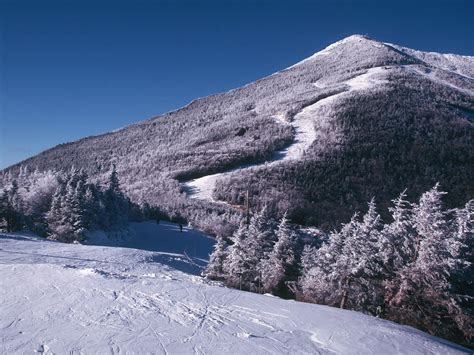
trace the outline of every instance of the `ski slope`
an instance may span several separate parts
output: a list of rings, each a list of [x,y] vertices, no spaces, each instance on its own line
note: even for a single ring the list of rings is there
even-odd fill
[[[34,236],[13,234],[0,235],[0,353],[5,354],[233,354],[453,354],[469,353],[465,349],[414,329],[354,312],[292,301],[225,288],[218,283],[207,281],[196,275],[200,267],[194,262],[206,259],[212,245],[212,240],[186,227],[182,233],[175,224],[146,222],[132,225],[130,237],[107,242],[125,247],[64,244],[44,240]],[[105,241],[97,233],[91,242],[98,243]]]
[[[297,160],[302,158],[305,152],[313,143],[317,137],[318,133],[315,128],[315,124],[323,128],[329,121],[328,115],[330,111],[330,106],[343,96],[346,96],[355,91],[361,91],[376,87],[377,85],[387,83],[384,78],[385,70],[381,67],[375,67],[340,84],[345,85],[347,90],[327,97],[320,100],[315,103],[304,108],[294,116],[292,122],[288,123],[282,119],[281,115],[274,116],[275,120],[283,124],[292,124],[294,132],[294,140],[289,146],[279,151],[275,152],[270,160],[266,162],[243,166],[226,172],[208,175],[182,183],[182,186],[188,197],[213,202],[220,202],[215,200],[212,195],[217,180],[246,169],[257,168],[261,166],[266,166],[292,160]],[[327,85],[319,85],[317,82],[312,84],[319,88],[323,88]]]
[[[274,119],[279,123],[292,126],[294,131],[294,140],[290,145],[283,149],[274,153],[271,159],[265,162],[242,166],[225,172],[208,175],[182,183],[182,185],[188,197],[212,202],[225,203],[221,201],[215,201],[212,196],[217,180],[239,172],[245,169],[253,169],[288,161],[301,159],[308,148],[314,143],[324,139],[322,132],[326,132],[330,121],[334,105],[342,98],[347,97],[355,93],[370,90],[378,90],[388,83],[388,74],[390,70],[400,68],[411,72],[428,79],[435,83],[454,89],[470,96],[474,95],[473,87],[469,83],[470,77],[457,73],[450,73],[466,81],[465,87],[461,87],[436,75],[439,70],[435,68],[430,69],[414,64],[372,67],[364,72],[344,81],[336,83],[326,83],[324,78],[311,84],[318,89],[326,89],[340,87],[345,87],[345,90],[322,99],[315,103],[304,108],[294,116],[291,122],[286,121],[283,114],[274,115]],[[352,36],[329,46],[323,50],[295,65],[296,66],[312,60],[321,55],[326,55],[338,46],[358,38],[361,36]],[[382,46],[382,44],[373,43],[374,46]]]

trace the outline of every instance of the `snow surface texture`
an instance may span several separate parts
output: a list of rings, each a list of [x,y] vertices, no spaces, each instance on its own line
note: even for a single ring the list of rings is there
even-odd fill
[[[204,267],[207,263],[214,244],[215,240],[187,226],[183,226],[183,232],[180,232],[179,225],[172,223],[161,221],[158,225],[155,220],[149,222],[135,223],[131,223],[130,233],[117,239],[111,239],[101,232],[95,232],[88,236],[87,244],[92,245],[100,245],[124,247],[144,250],[155,252],[153,256],[154,261],[162,263],[184,272],[199,275]]]
[[[149,250],[115,247],[63,244],[25,235],[0,235],[0,352],[6,354],[126,354],[223,354],[227,353],[268,354],[319,354],[467,354],[467,350],[414,329],[354,312],[292,301],[225,288],[221,285],[175,269],[176,264],[191,262],[182,252],[183,246],[189,247],[195,240],[200,243],[208,238],[186,228],[181,234],[175,224],[149,222],[132,225],[132,236],[118,243],[141,246]],[[212,242],[195,252],[199,258],[207,256]],[[183,260],[178,263],[162,256]]]
[[[305,151],[315,140],[317,136],[317,132],[315,129],[315,124],[321,127],[328,121],[326,114],[328,107],[342,97],[347,95],[355,91],[360,91],[375,88],[377,85],[387,83],[383,77],[386,71],[381,67],[375,67],[368,70],[364,73],[346,81],[343,83],[349,88],[347,90],[322,99],[315,103],[306,107],[295,115],[291,123],[285,121],[282,115],[278,115],[274,116],[275,120],[283,124],[292,124],[295,136],[292,144],[280,151],[275,152],[271,160],[263,163],[243,166],[226,172],[209,175],[183,183],[184,189],[190,198],[205,200],[215,202],[220,202],[213,199],[212,194],[217,180],[231,174],[237,173],[244,169],[257,168],[261,166],[267,166],[291,160],[301,159]],[[325,84],[313,83],[317,88],[324,88]]]

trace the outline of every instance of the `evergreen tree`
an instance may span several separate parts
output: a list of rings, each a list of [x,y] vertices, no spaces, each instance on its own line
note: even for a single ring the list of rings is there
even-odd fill
[[[369,203],[369,208],[355,232],[346,244],[347,250],[344,251],[345,257],[348,262],[348,279],[352,282],[350,288],[350,301],[353,309],[362,310],[366,310],[374,314],[380,313],[379,308],[383,305],[382,288],[382,282],[385,276],[385,270],[380,251],[382,235],[381,231],[382,227],[380,215],[378,214],[374,200],[373,198]]]
[[[454,234],[453,241],[449,246],[452,254],[456,261],[455,267],[458,272],[458,277],[462,279],[466,290],[470,290],[472,296],[474,297],[474,200],[470,200],[466,204],[464,208],[455,210]]]
[[[261,268],[263,277],[263,286],[266,291],[275,292],[280,295],[289,296],[289,291],[285,285],[284,282],[294,278],[296,273],[295,266],[295,237],[293,232],[288,224],[288,220],[285,214],[281,220],[276,233],[277,241],[274,245],[273,249],[269,254],[267,258],[263,260]]]
[[[80,241],[84,238],[84,234],[86,229],[84,203],[84,193],[85,175],[75,169],[71,169],[64,186],[59,187],[56,191],[52,201],[50,210],[47,217],[49,229],[53,232],[49,238],[67,242]]]
[[[411,205],[406,199],[406,189],[397,198],[393,200],[393,207],[388,208],[393,220],[391,223],[384,226],[380,248],[382,252],[382,259],[388,270],[393,273],[409,261],[413,261],[415,257],[414,242],[414,229],[411,225]]]
[[[464,208],[455,210],[455,219],[453,227],[453,236],[449,246],[452,255],[455,262],[452,266],[449,280],[451,285],[451,291],[453,296],[453,300],[450,305],[449,310],[465,339],[472,339],[474,332],[474,321],[472,316],[474,308],[474,199],[466,203]]]
[[[471,200],[464,208],[449,212],[443,211],[442,198],[444,194],[437,185],[421,196],[418,203],[411,205],[406,199],[405,191],[394,202],[394,206],[390,210],[394,221],[383,226],[372,200],[369,209],[360,222],[356,216],[339,231],[331,233],[329,240],[316,251],[309,247],[305,247],[302,258],[303,276],[299,284],[302,298],[310,301],[369,312],[404,324],[408,324],[457,341],[470,341],[473,331],[472,315],[474,295],[473,249],[474,237],[474,204]]]
[[[341,266],[345,263],[343,251],[346,241],[358,226],[358,214],[354,214],[350,222],[344,225],[340,231],[335,231],[331,233],[328,240],[316,252],[314,258],[307,257],[307,263],[304,268],[304,272],[300,283],[300,287],[302,291],[302,298],[309,301],[336,306],[340,304],[344,291],[341,289],[347,285],[341,282],[343,275],[341,274],[345,269]]]
[[[399,274],[407,265],[414,263],[416,258],[415,241],[415,230],[412,224],[412,214],[411,205],[406,199],[406,189],[396,199],[392,200],[394,206],[389,208],[393,221],[389,224],[385,225],[383,230],[380,248],[381,254],[381,258],[385,266],[387,274],[386,280],[384,280],[384,296],[386,305],[390,307],[396,303],[396,296],[401,287],[400,283],[402,279]]]
[[[86,230],[93,228],[100,228],[108,231],[123,228],[133,210],[137,219],[141,217],[141,210],[135,205],[121,192],[117,173],[114,167],[109,180],[109,185],[104,193],[99,186],[88,182],[88,177],[84,170],[79,170],[73,167],[66,172],[47,171],[41,172],[37,169],[31,173],[26,167],[21,167],[17,177],[10,172],[2,176],[3,191],[0,195],[0,226],[10,231],[26,227],[39,234],[55,240],[70,242],[82,240]]]
[[[317,250],[315,247],[308,245],[304,245],[301,257],[301,271],[303,275],[306,275],[309,271],[311,269],[315,266],[317,261],[316,254]]]
[[[127,217],[128,213],[127,209],[128,205],[128,202],[122,193],[120,188],[120,184],[115,164],[114,165],[108,180],[108,186],[105,192],[104,197],[104,204],[105,210],[107,217],[107,228],[113,230],[119,230],[123,228],[127,221]]]
[[[50,239],[60,239],[56,232],[58,231],[61,225],[62,221],[62,202],[64,194],[64,187],[61,183],[57,188],[52,198],[51,205],[50,209],[46,215],[46,219],[47,223],[50,233]]]
[[[9,231],[15,231],[21,229],[24,225],[25,221],[24,210],[23,202],[19,192],[19,187],[18,183],[15,178],[12,182],[10,189],[4,191],[7,200],[5,206],[5,210],[7,229]]]
[[[254,280],[255,268],[255,263],[249,252],[249,242],[247,225],[242,221],[239,227],[232,239],[233,243],[229,249],[229,254],[224,263],[224,270],[227,276],[226,281],[229,285],[241,288],[250,289],[251,284]]]
[[[116,166],[114,163],[112,169],[110,176],[109,174],[108,183],[108,187],[107,191],[112,193],[116,195],[121,195],[121,192],[119,179],[118,174],[116,170]]]
[[[84,196],[83,201],[84,205],[85,215],[86,224],[87,228],[99,227],[102,226],[103,214],[103,205],[100,196],[100,191],[92,184],[86,184]]]
[[[273,248],[276,238],[274,231],[275,227],[275,222],[270,216],[267,206],[264,206],[260,211],[251,217],[249,226],[248,227],[248,234],[254,249],[256,258],[262,258],[265,254],[270,252]]]
[[[450,311],[457,302],[451,295],[450,275],[455,261],[449,250],[450,237],[451,231],[446,219],[447,216],[442,207],[442,196],[446,193],[439,190],[438,183],[432,189],[422,195],[418,204],[414,205],[411,222],[416,234],[414,242],[416,257],[414,261],[409,263],[397,273],[396,284],[400,286],[392,302],[392,317],[400,321],[428,330],[438,328],[446,334],[456,332],[453,321],[448,327],[446,319],[450,318]]]
[[[437,183],[432,189],[422,195],[419,202],[414,208],[413,225],[417,233],[417,254],[416,265],[421,271],[426,272],[428,277],[439,280],[443,279],[444,269],[450,261],[450,256],[445,238],[448,231],[448,227],[446,219],[446,214],[443,210],[442,205],[442,197],[446,192],[439,191],[439,186]]]
[[[383,266],[379,253],[381,221],[373,199],[369,204],[369,209],[360,223],[355,215],[348,224],[344,225],[341,231],[332,233],[328,243],[324,244],[317,252],[317,264],[307,272],[302,279],[301,286],[305,298],[312,299],[319,303],[325,303],[344,308],[347,306],[352,309],[369,311],[375,314],[377,309],[382,302],[380,290],[383,277]]]
[[[8,233],[9,231],[9,210],[10,208],[8,198],[8,192],[5,188],[0,194],[0,228],[4,228]]]
[[[216,237],[217,242],[215,245],[208,264],[203,274],[207,277],[213,279],[224,279],[224,267],[225,261],[228,256],[227,243],[223,237]]]
[[[268,209],[265,205],[262,209],[251,218],[248,228],[246,248],[247,250],[247,258],[249,265],[248,275],[254,285],[254,287],[260,289],[262,284],[262,260],[266,259],[273,248],[276,238],[274,228],[275,221],[271,218],[270,218]]]

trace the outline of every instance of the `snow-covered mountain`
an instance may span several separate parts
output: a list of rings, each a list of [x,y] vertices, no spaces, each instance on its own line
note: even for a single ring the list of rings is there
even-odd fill
[[[25,234],[0,234],[0,352],[6,354],[123,354],[221,354],[225,353],[270,354],[462,354],[470,351],[417,330],[355,312],[298,302],[226,288],[195,275],[212,247],[212,240],[186,227],[181,234],[176,224],[146,222],[131,225],[132,237],[115,242],[125,248],[57,243]],[[100,235],[96,234],[90,240],[101,243]]]
[[[474,151],[472,143],[474,139],[474,57],[423,52],[354,35],[335,43],[290,67],[237,89],[196,100],[181,109],[108,133],[57,146],[4,171],[16,173],[22,164],[41,169],[67,169],[73,166],[84,168],[93,179],[104,180],[112,164],[116,164],[124,189],[133,200],[161,206],[171,214],[178,212],[196,223],[204,223],[203,210],[209,209],[209,201],[221,201],[210,206],[220,214],[226,211],[227,205],[242,205],[249,189],[255,204],[265,203],[280,214],[287,209],[292,220],[300,223],[332,226],[342,221],[347,221],[355,210],[363,209],[367,200],[375,195],[381,207],[386,207],[391,199],[407,187],[409,197],[417,196],[438,182],[448,193],[448,206],[459,206],[474,196]]]

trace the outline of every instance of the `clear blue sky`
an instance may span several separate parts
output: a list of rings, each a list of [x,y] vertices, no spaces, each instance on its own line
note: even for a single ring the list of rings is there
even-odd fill
[[[289,66],[337,40],[354,33],[367,34],[373,38],[424,50],[474,55],[474,0],[403,0],[399,1],[339,0],[326,1],[230,0],[208,1],[112,0],[40,0],[0,0],[0,169],[57,144],[90,135],[102,133],[180,107],[195,98],[231,89]]]

